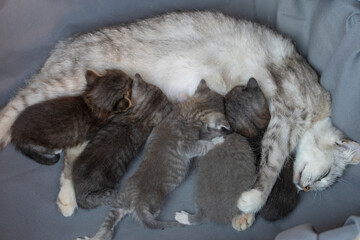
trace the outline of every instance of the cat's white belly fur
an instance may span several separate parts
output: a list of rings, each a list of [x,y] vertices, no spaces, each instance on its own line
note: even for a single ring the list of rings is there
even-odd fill
[[[210,88],[224,95],[236,85],[246,85],[249,78],[254,77],[258,82],[267,97],[272,96],[276,88],[266,68],[266,56],[251,55],[251,47],[246,47],[240,51],[236,55],[232,52],[231,61],[229,61],[228,55],[222,56],[214,50],[213,57],[215,61],[206,61],[206,65],[202,59],[205,54],[196,52],[186,51],[180,56],[173,54],[161,59],[151,59],[154,61],[144,61],[140,59],[130,62],[124,59],[120,63],[119,67],[132,75],[136,73],[140,73],[146,81],[160,87],[165,94],[172,100],[182,100],[195,92],[197,86],[201,79],[205,79]]]

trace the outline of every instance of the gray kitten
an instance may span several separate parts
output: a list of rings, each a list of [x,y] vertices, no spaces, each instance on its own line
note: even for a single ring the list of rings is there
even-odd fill
[[[98,239],[107,240],[112,238],[114,227],[127,214],[131,213],[141,222],[146,226],[150,228],[162,228],[181,225],[175,221],[169,222],[162,222],[155,219],[159,213],[166,196],[178,186],[183,180],[188,171],[190,160],[205,154],[218,143],[222,142],[223,138],[219,137],[213,139],[209,141],[199,139],[199,133],[203,124],[206,123],[210,128],[219,129],[231,129],[224,114],[224,98],[219,94],[209,89],[203,79],[199,85],[193,97],[174,107],[174,109],[161,123],[154,128],[147,141],[144,151],[141,164],[135,173],[125,184],[123,188],[119,193],[113,206],[98,232],[92,239]]]
[[[238,220],[242,213],[236,206],[237,199],[241,193],[251,188],[256,179],[256,172],[255,161],[253,153],[246,138],[236,133],[226,136],[224,143],[208,152],[205,156],[198,160],[197,167],[197,171],[196,200],[198,208],[195,214],[191,215],[183,211],[176,213],[175,218],[178,222],[188,225],[199,224],[207,221],[211,221],[220,224],[228,224],[232,222],[233,227],[237,230],[242,230],[247,228],[254,220],[253,215],[242,215],[247,222],[246,226],[242,226],[242,221]]]

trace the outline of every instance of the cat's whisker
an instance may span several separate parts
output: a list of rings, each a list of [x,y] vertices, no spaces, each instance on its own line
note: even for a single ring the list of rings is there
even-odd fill
[[[343,184],[347,186],[353,185],[352,184],[352,183],[342,178],[340,178],[339,177],[338,182]]]

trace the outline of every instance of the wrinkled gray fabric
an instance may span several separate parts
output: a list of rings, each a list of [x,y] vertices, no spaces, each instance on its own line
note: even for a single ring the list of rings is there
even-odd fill
[[[297,48],[309,61],[321,76],[321,83],[332,93],[333,107],[333,120],[338,127],[346,132],[350,138],[360,141],[360,129],[358,125],[360,118],[360,61],[359,57],[360,43],[360,2],[353,0],[315,0],[309,1],[287,0],[202,0],[198,1],[182,0],[169,1],[165,0],[148,1],[144,0],[78,0],[74,1],[62,0],[2,0],[0,6],[0,106],[4,105],[10,98],[41,66],[57,41],[61,40],[77,32],[92,30],[105,26],[126,22],[174,10],[194,10],[215,9],[231,16],[244,18],[257,21],[275,29],[294,40]],[[79,236],[94,234],[102,222],[108,207],[101,207],[91,210],[78,210],[73,217],[65,218],[57,211],[55,202],[59,188],[58,184],[62,163],[51,166],[42,166],[21,155],[10,145],[0,153],[0,240],[11,240],[74,239]],[[208,239],[259,239],[263,240],[274,239],[279,232],[301,224],[311,224],[319,233],[342,226],[347,218],[352,215],[360,215],[360,166],[351,166],[339,182],[330,189],[322,192],[301,194],[300,204],[288,218],[274,223],[267,222],[259,218],[251,229],[244,232],[236,232],[229,226],[218,226],[214,224],[162,230],[149,230],[139,225],[131,218],[126,218],[118,227],[114,239],[168,239]],[[193,172],[187,179],[169,198],[160,217],[162,219],[173,219],[175,211],[182,210],[194,211],[193,189],[195,178]],[[138,161],[131,166],[128,176],[136,169]]]
[[[278,234],[275,240],[290,240],[288,239],[295,240],[357,240],[355,239],[358,235],[360,238],[360,217],[354,216],[350,216],[347,220],[344,225],[344,226],[320,233],[317,233],[310,224],[306,224],[300,225],[282,232]]]

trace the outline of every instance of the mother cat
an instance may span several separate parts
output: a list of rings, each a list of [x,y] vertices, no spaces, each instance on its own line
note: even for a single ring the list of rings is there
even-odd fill
[[[333,126],[330,120],[330,94],[320,86],[318,76],[297,52],[290,41],[270,30],[257,24],[224,16],[220,13],[208,12],[190,12],[188,13],[172,13],[140,21],[129,25],[113,27],[90,33],[80,34],[58,44],[39,72],[17,96],[4,107],[0,113],[0,144],[3,148],[10,140],[10,127],[20,112],[28,106],[43,100],[65,95],[79,94],[85,87],[86,83],[84,76],[85,69],[93,69],[100,72],[108,68],[120,68],[131,76],[138,72],[151,83],[159,86],[172,101],[180,101],[193,94],[200,80],[205,78],[210,88],[224,95],[236,85],[245,85],[250,76],[256,78],[268,101],[270,110],[272,116],[262,143],[262,160],[258,178],[252,190],[243,193],[239,199],[238,206],[243,212],[257,212],[265,202],[282,167],[286,156],[298,146],[300,150],[296,158],[294,180],[298,187],[307,190],[319,190],[330,186],[343,171],[347,164],[360,162],[359,144],[344,139],[342,133]]]

